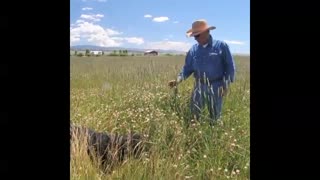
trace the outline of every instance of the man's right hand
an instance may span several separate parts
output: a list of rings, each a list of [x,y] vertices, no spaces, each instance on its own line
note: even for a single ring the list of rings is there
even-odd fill
[[[171,82],[170,80],[168,84],[170,88],[172,88],[176,86],[178,85],[176,84],[178,84],[176,80],[171,80]]]

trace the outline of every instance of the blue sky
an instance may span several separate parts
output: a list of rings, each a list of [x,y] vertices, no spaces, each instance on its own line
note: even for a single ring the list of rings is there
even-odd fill
[[[193,1],[177,0],[70,0],[71,12],[70,16],[71,20],[70,29],[70,41],[71,45],[95,45],[109,47],[118,47],[154,49],[167,49],[186,51],[197,42],[192,38],[186,37],[186,31],[191,28],[192,21],[199,19],[206,19],[209,25],[216,26],[216,29],[211,31],[213,38],[226,41],[230,47],[232,53],[250,53],[250,0],[209,0]]]

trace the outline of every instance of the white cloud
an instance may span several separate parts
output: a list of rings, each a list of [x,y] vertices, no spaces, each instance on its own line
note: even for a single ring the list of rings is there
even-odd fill
[[[70,39],[71,45],[82,40],[85,40],[90,43],[95,45],[109,47],[117,47],[123,45],[124,42],[126,42],[139,45],[144,43],[144,42],[143,38],[135,37],[115,37],[120,34],[121,36],[122,32],[107,28],[103,28],[102,26],[95,24],[91,22],[86,22],[82,20],[81,22],[77,23],[75,27],[70,26]]]
[[[174,24],[179,23],[179,21],[175,21],[172,23],[176,23]]]
[[[244,45],[245,43],[240,41],[228,40],[224,40],[226,43],[231,44],[240,45]]]
[[[148,43],[146,46],[147,49],[157,49],[166,50],[170,50],[185,51],[185,52],[189,50],[191,48],[191,44],[190,43],[174,41],[168,41],[164,40],[166,41],[152,42]]]
[[[140,45],[144,43],[144,42],[143,38],[133,37],[128,37],[130,38],[125,38],[125,40],[129,43]]]
[[[117,35],[119,35],[123,33],[121,32],[120,32],[110,29],[105,29],[108,35],[112,36]]]
[[[76,21],[77,25],[79,23],[84,23],[86,21],[82,20],[78,20]]]
[[[167,21],[170,19],[167,17],[157,17],[153,18],[153,21],[158,22],[162,22]]]
[[[109,38],[108,35],[104,34],[105,33],[102,33],[98,34],[91,34],[90,38],[89,36],[87,40],[89,42],[91,42],[96,45],[105,47],[108,46],[117,47],[122,45],[122,43],[120,42],[118,42]]]
[[[95,14],[97,15],[91,14],[81,14],[80,18],[88,20],[96,21],[100,21],[104,16],[103,14]]]
[[[111,39],[118,41],[122,41],[120,42],[126,41],[128,43],[140,45],[144,43],[144,39],[143,38],[135,37],[111,37]]]
[[[77,27],[71,28],[70,35],[71,33],[71,44],[72,44],[81,40],[79,39],[85,39],[89,42],[91,42],[96,45],[103,46],[119,46],[122,44],[121,43],[111,39],[110,36],[113,34],[118,34],[113,30],[105,29],[102,27],[98,25],[94,24],[90,22],[82,22],[84,23],[79,23]]]
[[[76,42],[80,41],[80,35],[78,34],[72,34],[72,32],[70,38],[71,44],[72,44]]]
[[[123,41],[125,39],[122,37],[110,37],[111,39],[119,41]]]
[[[94,9],[89,7],[85,7],[81,9],[85,11],[87,10],[91,10]]]
[[[153,16],[149,14],[147,14],[143,16],[146,18],[151,18]]]
[[[105,16],[102,14],[97,14],[96,17],[101,18]]]

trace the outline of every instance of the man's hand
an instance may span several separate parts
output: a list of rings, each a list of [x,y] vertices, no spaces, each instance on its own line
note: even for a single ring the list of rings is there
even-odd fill
[[[176,80],[171,80],[171,82],[170,80],[168,84],[170,88],[172,88],[176,86],[178,85],[176,84],[178,84]]]
[[[220,87],[219,90],[219,95],[221,95],[223,97],[227,95],[228,91],[228,89],[223,87]]]

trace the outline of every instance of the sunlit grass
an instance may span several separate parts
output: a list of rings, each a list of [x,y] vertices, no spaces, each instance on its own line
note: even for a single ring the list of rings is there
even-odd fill
[[[147,137],[152,144],[150,151],[140,159],[130,159],[121,166],[113,170],[112,174],[102,174],[98,168],[92,163],[85,153],[74,146],[71,152],[71,179],[206,179],[249,179],[250,145],[249,107],[250,97],[250,57],[236,57],[237,70],[235,83],[231,85],[229,94],[225,97],[223,107],[222,122],[211,128],[207,122],[196,124],[190,128],[186,129],[185,122],[189,117],[189,101],[193,86],[193,76],[178,86],[177,93],[167,85],[168,81],[174,79],[185,61],[183,56],[161,57],[104,57],[71,57],[71,119],[72,123],[94,129],[98,131],[126,133],[130,131],[138,132]]]

